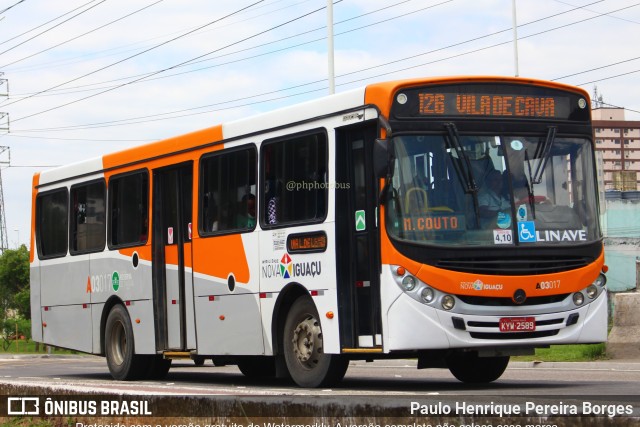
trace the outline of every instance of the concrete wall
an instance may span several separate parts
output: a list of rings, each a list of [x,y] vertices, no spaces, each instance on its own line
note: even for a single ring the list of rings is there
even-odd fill
[[[608,289],[612,292],[622,292],[637,289],[637,264],[640,260],[640,200],[636,199],[629,200],[623,199],[616,200],[606,200],[603,221],[603,230],[605,237],[605,261],[609,268],[607,275],[607,281]]]

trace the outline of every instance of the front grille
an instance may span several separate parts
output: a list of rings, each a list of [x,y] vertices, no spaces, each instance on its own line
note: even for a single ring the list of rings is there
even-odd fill
[[[470,332],[470,336],[475,339],[500,340],[506,340],[529,339],[540,338],[554,336],[558,334],[559,330],[550,330],[548,331],[522,332],[506,333],[494,333],[474,332]]]
[[[470,258],[440,259],[436,265],[441,268],[459,272],[492,275],[522,275],[545,274],[562,272],[584,267],[588,265],[592,260],[586,257],[537,256],[532,258],[504,259],[477,257]]]
[[[500,324],[497,322],[486,322],[472,321],[468,321],[466,326],[473,327],[498,328]],[[559,324],[563,323],[564,319],[561,318],[557,319],[553,319],[540,321],[536,321],[536,326],[547,326],[552,325]]]
[[[502,307],[523,306],[527,306],[556,303],[561,302],[571,294],[562,294],[556,295],[534,297],[528,297],[523,304],[515,304],[511,298],[502,297],[483,297],[479,296],[457,295],[457,297],[465,303],[470,305],[487,306],[498,306]]]

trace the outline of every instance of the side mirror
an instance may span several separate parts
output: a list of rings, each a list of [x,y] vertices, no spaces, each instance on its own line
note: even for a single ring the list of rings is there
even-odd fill
[[[393,173],[393,161],[392,156],[393,148],[390,140],[377,138],[374,143],[373,150],[373,164],[374,172],[378,178],[384,178]]]

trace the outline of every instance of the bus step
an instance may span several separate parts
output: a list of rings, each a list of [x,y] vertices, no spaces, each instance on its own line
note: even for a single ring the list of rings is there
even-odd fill
[[[383,349],[380,347],[376,348],[342,348],[342,353],[348,354],[367,353],[383,353]]]
[[[187,351],[167,351],[162,353],[165,359],[191,359],[192,357],[191,352]]]

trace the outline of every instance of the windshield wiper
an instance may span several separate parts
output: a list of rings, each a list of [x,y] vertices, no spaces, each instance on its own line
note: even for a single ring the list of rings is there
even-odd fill
[[[532,178],[532,184],[540,184],[542,180],[542,175],[547,163],[550,156],[551,150],[555,137],[557,130],[556,126],[549,126],[546,138],[543,144],[539,144],[534,155],[535,158],[539,158],[540,160],[538,163],[536,170]]]
[[[526,184],[527,188],[528,197],[529,205],[531,209],[533,219],[536,220],[535,211],[535,197],[534,193],[533,180],[530,160],[528,156],[528,150],[525,149],[525,160],[527,164],[528,174],[528,178],[525,176],[527,180]]]
[[[480,227],[479,215],[480,217],[478,198],[478,187],[474,179],[470,161],[460,144],[459,135],[456,127],[454,123],[445,123],[444,126],[447,132],[444,139],[448,149],[452,151],[452,163],[460,181],[463,185],[465,193],[472,195],[477,228]]]
[[[477,193],[478,189],[473,176],[471,164],[468,157],[462,148],[459,141],[459,135],[456,127],[454,123],[446,123],[445,126],[447,133],[445,140],[447,147],[455,152],[457,156],[451,156],[456,159],[453,163],[460,180],[463,184],[466,193]]]

